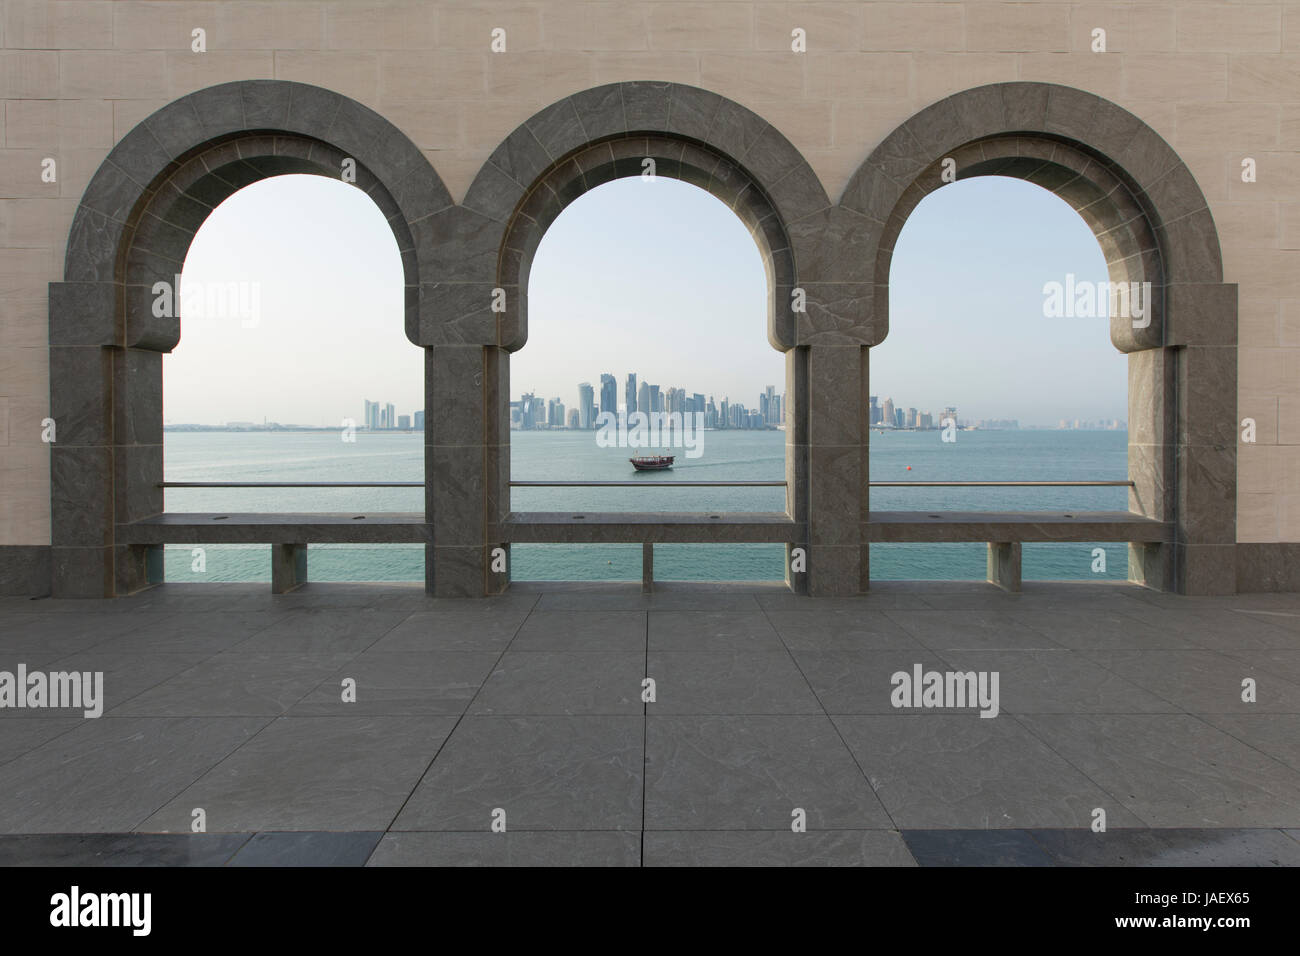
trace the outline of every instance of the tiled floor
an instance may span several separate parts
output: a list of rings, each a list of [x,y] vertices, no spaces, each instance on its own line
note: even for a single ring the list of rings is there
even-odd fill
[[[773,588],[666,588],[649,597],[625,586],[531,589],[480,601],[431,600],[416,586],[316,585],[275,597],[262,585],[168,586],[114,603],[0,599],[0,671],[104,671],[104,716],[52,709],[0,709],[0,864],[389,865],[453,864],[1300,865],[1300,594],[1182,598],[1120,585],[1029,584],[1016,596],[979,584],[882,584],[860,599],[810,600]],[[894,707],[891,674],[923,670],[997,672],[1000,713],[986,720],[973,709]],[[207,833],[189,832],[200,809]],[[1090,829],[1102,809],[1107,832]]]

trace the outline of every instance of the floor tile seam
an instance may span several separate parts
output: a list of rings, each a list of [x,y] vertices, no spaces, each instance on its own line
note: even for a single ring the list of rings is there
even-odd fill
[[[229,751],[218,758],[173,793],[171,797],[166,798],[151,811],[145,814],[132,828],[132,832],[137,831],[144,823],[180,797],[183,793],[249,744],[258,737],[279,718],[274,717],[266,718],[232,718],[236,719],[262,719],[266,720],[257,730]],[[172,719],[170,718],[143,718],[147,719]]]
[[[1296,783],[1300,785],[1300,766],[1293,766],[1275,755],[1263,750],[1231,731],[1218,726],[1205,719],[1206,716],[1252,716],[1248,715],[1227,714],[1221,715],[1205,715],[1189,712],[1186,716],[1193,718],[1210,730],[1228,737],[1290,772],[1298,777]],[[1288,715],[1264,714],[1258,714],[1253,716],[1290,716]]]
[[[524,615],[516,626],[510,639],[500,651],[473,695],[466,703],[465,707],[456,718],[453,725],[439,745],[421,773],[416,779],[410,790],[385,827],[385,832],[389,831],[403,812],[430,772],[436,761],[459,728],[481,693],[483,688],[491,677],[531,616],[540,598],[540,593],[530,607],[528,613]]]
[[[1152,823],[1095,779],[1082,768],[1057,750],[1051,743],[1017,716],[1011,713],[1010,717],[1013,722],[1055,756],[1072,769],[1099,791],[1142,823],[1150,829]],[[1072,715],[1076,716],[1089,716],[1087,715]]]

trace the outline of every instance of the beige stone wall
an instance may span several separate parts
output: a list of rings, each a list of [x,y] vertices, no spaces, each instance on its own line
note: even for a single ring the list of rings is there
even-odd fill
[[[1175,0],[1116,2],[751,2],[747,0],[623,2],[445,2],[78,0],[3,0],[0,45],[0,545],[49,543],[48,452],[39,431],[48,408],[46,283],[60,278],[64,246],[77,200],[109,148],[143,117],[184,93],[234,79],[275,78],[324,85],[378,110],[420,146],[457,200],[499,140],[539,108],[569,93],[616,80],[659,79],[705,87],[750,107],[780,129],[807,158],[834,200],[877,142],[912,113],[952,92],[985,83],[1020,79],[1070,84],[1116,101],[1156,128],[1185,160],[1207,195],[1222,238],[1226,281],[1240,283],[1239,415],[1258,421],[1258,444],[1241,446],[1239,461],[1239,541],[1300,541],[1300,3]],[[1244,157],[1257,160],[1258,182],[1240,182]],[[490,52],[490,31],[505,28],[507,52]],[[806,30],[807,53],[790,52],[791,30]],[[1093,28],[1106,29],[1108,53],[1091,52]],[[207,53],[190,52],[194,28],[206,30]],[[57,183],[41,182],[44,158],[57,162]]]

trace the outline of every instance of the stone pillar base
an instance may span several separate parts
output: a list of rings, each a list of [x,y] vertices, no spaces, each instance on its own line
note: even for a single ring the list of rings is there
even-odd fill
[[[289,593],[307,582],[308,577],[307,562],[307,544],[272,544],[272,593],[279,594]]]
[[[1014,593],[1021,591],[1022,565],[1022,546],[1020,542],[987,542],[987,580],[1006,591]]]

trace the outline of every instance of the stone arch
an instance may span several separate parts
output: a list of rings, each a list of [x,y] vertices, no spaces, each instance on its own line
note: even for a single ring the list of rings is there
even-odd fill
[[[853,319],[828,315],[823,298],[809,291],[810,309],[802,314],[791,308],[793,288],[825,280],[822,223],[834,208],[812,168],[775,126],[717,93],[667,82],[623,82],[576,93],[545,108],[516,128],[487,159],[459,206],[434,217],[435,257],[443,281],[422,290],[419,341],[430,348],[431,405],[457,411],[434,424],[426,470],[430,477],[429,508],[442,501],[442,513],[434,513],[434,592],[447,595],[492,592],[508,583],[488,575],[486,555],[504,539],[499,528],[509,517],[509,355],[527,341],[527,283],[532,257],[546,229],[569,202],[606,181],[642,174],[644,159],[654,159],[656,173],[699,185],[726,203],[750,229],[763,255],[769,282],[768,340],[786,354],[790,423],[787,438],[788,511],[797,520],[805,520],[808,404],[807,344],[820,336],[852,334]],[[448,489],[473,489],[464,508],[448,508]],[[492,312],[493,291],[504,291],[505,311]]]
[[[1112,318],[1111,342],[1129,356],[1129,445],[1130,509],[1174,525],[1174,544],[1130,548],[1130,576],[1154,586],[1192,593],[1234,590],[1235,516],[1236,285],[1223,283],[1220,243],[1208,205],[1192,174],[1170,146],[1138,117],[1099,96],[1056,84],[1016,82],[990,85],[959,92],[920,111],[888,135],[854,174],[839,203],[870,223],[860,277],[872,285],[873,346],[888,333],[888,276],[895,243],[910,212],[929,193],[943,185],[943,162],[953,160],[958,177],[1002,174],[1035,182],[1064,199],[1088,222],[1103,249],[1112,281],[1151,282],[1153,309],[1151,323],[1142,329],[1121,317]]]
[[[220,84],[182,97],[143,120],[115,146],[93,176],[82,197],[69,234],[63,280],[50,286],[50,347],[51,412],[59,431],[51,453],[54,594],[100,596],[132,591],[156,578],[161,555],[157,546],[118,545],[117,527],[162,512],[162,356],[180,341],[179,318],[153,316],[153,284],[179,275],[194,234],[213,208],[238,189],[265,178],[292,172],[341,177],[343,160],[355,160],[356,185],[372,197],[393,230],[404,268],[407,337],[417,342],[421,277],[430,275],[429,257],[419,244],[420,223],[453,204],[450,195],[422,153],[400,130],[363,105],[326,89],[287,81],[257,80]]]

